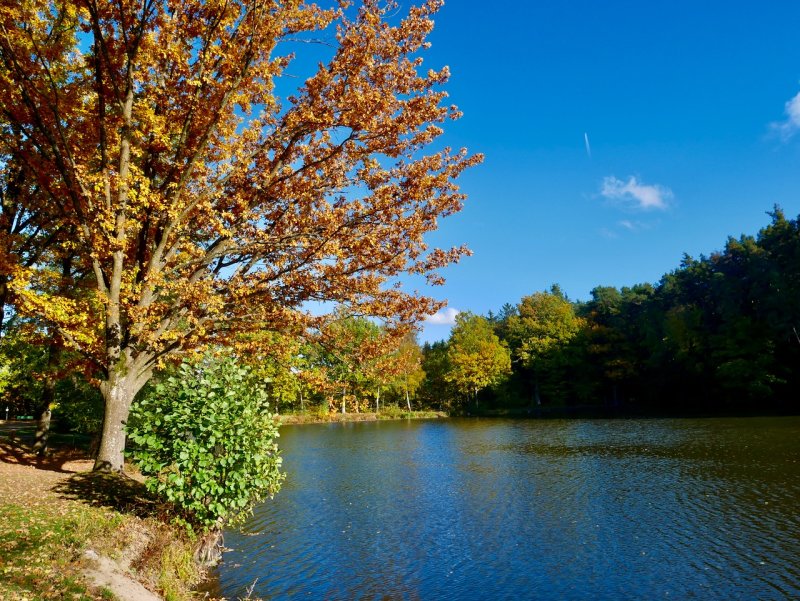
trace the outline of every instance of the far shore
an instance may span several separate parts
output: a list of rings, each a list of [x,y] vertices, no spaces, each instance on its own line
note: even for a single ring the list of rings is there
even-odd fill
[[[446,412],[438,411],[405,411],[399,412],[393,411],[384,413],[367,412],[351,413],[332,412],[327,414],[313,413],[290,413],[278,415],[281,425],[291,425],[321,423],[378,421],[409,419],[441,419],[450,417]]]

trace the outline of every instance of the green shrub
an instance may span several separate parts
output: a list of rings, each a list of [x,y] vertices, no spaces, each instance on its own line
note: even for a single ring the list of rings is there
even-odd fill
[[[208,356],[194,364],[184,362],[173,374],[154,385],[132,408],[128,429],[134,461],[147,479],[148,489],[169,501],[179,510],[180,516],[188,525],[206,531],[242,521],[256,503],[278,491],[283,475],[280,471],[281,460],[274,440],[278,435],[278,423],[269,411],[263,386],[248,369],[238,366],[233,358]]]

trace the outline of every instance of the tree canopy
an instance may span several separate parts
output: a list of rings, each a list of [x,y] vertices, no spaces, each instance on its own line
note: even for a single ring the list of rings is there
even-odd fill
[[[511,365],[510,354],[506,345],[500,341],[494,332],[490,323],[486,318],[469,313],[459,313],[456,317],[456,323],[451,334],[448,349],[449,370],[445,376],[462,394],[476,398],[479,391],[497,383],[510,372]]]
[[[316,322],[305,308],[307,301],[336,301],[389,320],[409,322],[437,309],[438,303],[390,285],[403,273],[425,274],[437,284],[436,269],[458,259],[466,249],[429,249],[423,239],[440,218],[460,210],[463,198],[453,180],[481,157],[432,147],[445,121],[460,116],[456,108],[445,103],[448,68],[423,70],[422,57],[440,0],[429,0],[398,18],[395,5],[366,0],[356,7],[322,7],[297,1],[214,2],[205,0],[83,1],[16,0],[3,2],[0,41],[0,126],[2,130],[3,230],[0,234],[1,298],[19,312],[53,328],[69,348],[81,354],[93,368],[105,399],[104,431],[96,467],[121,468],[125,420],[133,397],[165,357],[211,344],[246,346],[242,333],[257,330],[301,331]],[[329,53],[311,76],[294,84],[285,76],[292,62],[292,43],[337,28]],[[56,265],[67,256],[76,266],[65,285]]]

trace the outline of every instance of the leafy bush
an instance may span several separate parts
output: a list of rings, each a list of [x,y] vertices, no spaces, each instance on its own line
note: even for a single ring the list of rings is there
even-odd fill
[[[278,422],[268,410],[266,395],[262,385],[248,369],[238,366],[234,359],[207,357],[194,364],[184,362],[173,374],[154,385],[132,408],[128,429],[133,448],[131,454],[142,473],[148,477],[147,488],[175,505],[185,522],[206,531],[242,521],[255,503],[278,491],[283,475],[280,471],[281,460],[274,440],[278,435]]]

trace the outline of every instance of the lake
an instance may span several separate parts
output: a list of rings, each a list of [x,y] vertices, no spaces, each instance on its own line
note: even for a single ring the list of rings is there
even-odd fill
[[[218,569],[216,594],[243,598],[249,589],[262,599],[456,599],[800,599],[800,418],[762,418],[614,420],[533,420],[463,419],[284,426],[280,440],[287,479],[279,495],[258,507],[241,532],[226,533],[226,546],[232,548]]]

